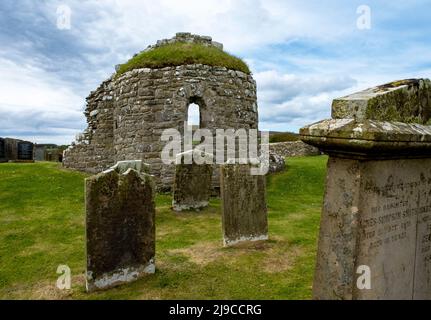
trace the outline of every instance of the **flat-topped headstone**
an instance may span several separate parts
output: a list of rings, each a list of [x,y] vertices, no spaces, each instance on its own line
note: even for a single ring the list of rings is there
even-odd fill
[[[189,150],[191,151],[181,153],[176,156],[176,165],[173,192],[173,197],[172,206],[175,211],[192,210],[198,210],[207,206],[208,206],[211,193],[213,166],[213,155],[208,154],[198,150]],[[198,159],[199,164],[194,161],[194,160]]]
[[[114,170],[118,172],[119,173],[125,173],[128,169],[132,169],[138,171],[138,172],[147,173],[148,175],[150,167],[149,164],[143,163],[142,160],[127,160],[123,161],[119,161],[113,166],[105,171],[103,172],[106,172]]]
[[[87,269],[86,274],[87,290],[92,291],[108,288],[135,280],[147,273],[154,273],[155,269],[154,259],[155,255],[155,213],[154,188],[151,176],[143,172],[147,166],[140,161],[122,161],[113,167],[101,173],[86,179],[86,207]]]
[[[319,148],[330,156],[328,160],[326,186],[319,239],[317,262],[313,287],[313,298],[318,299],[431,299],[431,126],[423,124],[429,121],[431,105],[429,79],[400,81],[370,89],[333,101],[333,119],[324,120],[300,129],[301,137],[303,141]]]
[[[259,166],[252,164],[234,164],[229,161],[221,166],[220,181],[222,204],[222,218],[223,240],[225,246],[235,245],[235,244],[246,241],[268,240],[268,227],[266,197],[266,179],[265,175],[252,175],[251,170],[253,166]]]

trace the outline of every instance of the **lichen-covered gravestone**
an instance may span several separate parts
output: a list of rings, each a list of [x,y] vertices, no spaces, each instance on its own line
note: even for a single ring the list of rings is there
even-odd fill
[[[268,240],[268,228],[266,198],[266,180],[265,175],[251,175],[252,164],[233,164],[229,162],[221,166],[221,176],[220,182],[222,202],[222,217],[223,239],[225,247],[246,241]]]
[[[213,165],[212,163],[213,155],[208,154],[197,150],[191,150],[177,155],[175,175],[173,191],[173,197],[172,206],[175,211],[180,211],[193,209],[197,210],[208,206],[209,201],[211,194],[211,186],[213,170]],[[194,162],[198,156],[202,161]],[[187,159],[191,161],[193,163],[187,163]]]
[[[88,291],[104,289],[135,280],[147,273],[154,273],[155,269],[154,261],[155,251],[155,214],[154,187],[151,176],[144,172],[149,168],[140,161],[121,161],[111,168],[101,173],[86,179],[86,241],[87,265],[86,278]]]
[[[431,299],[431,126],[426,125],[431,117],[431,81],[419,79],[399,81],[363,91],[334,101],[332,112],[333,119],[325,120],[301,129],[302,140],[323,150],[329,155],[325,193],[313,290],[314,299]]]

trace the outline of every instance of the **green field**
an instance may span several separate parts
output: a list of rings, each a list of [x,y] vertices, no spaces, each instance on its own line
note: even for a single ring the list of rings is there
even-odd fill
[[[209,208],[202,211],[177,214],[170,210],[171,197],[167,195],[157,195],[156,246],[156,273],[145,277],[133,283],[103,292],[89,294],[85,293],[84,208],[84,174],[62,169],[57,163],[11,164],[0,164],[0,299],[310,299],[325,172],[326,156],[287,158],[287,171],[269,177],[267,190],[269,214],[270,241],[229,248],[222,248],[221,232],[220,199],[213,199]],[[72,270],[72,290],[60,290],[56,288],[57,268],[61,264],[67,264]]]

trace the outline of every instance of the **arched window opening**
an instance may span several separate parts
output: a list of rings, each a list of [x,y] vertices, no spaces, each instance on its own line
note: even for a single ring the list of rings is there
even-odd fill
[[[201,121],[201,117],[199,105],[194,103],[191,103],[188,108],[187,117],[187,123],[189,127],[192,131],[193,133],[198,129],[200,128]],[[199,141],[194,141],[193,139],[193,144],[198,144],[201,142]]]
[[[193,128],[194,130],[199,128],[200,126],[200,114],[199,105],[195,104],[196,103],[191,103],[188,108],[188,119],[187,121],[189,126],[193,126]]]

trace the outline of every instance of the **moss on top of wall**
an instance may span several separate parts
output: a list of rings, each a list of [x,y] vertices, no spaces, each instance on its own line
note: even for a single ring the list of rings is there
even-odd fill
[[[127,62],[120,65],[117,71],[117,77],[125,72],[140,68],[160,68],[174,66],[194,64],[203,64],[213,66],[226,67],[227,69],[231,69],[241,71],[250,75],[250,70],[246,63],[239,58],[229,54],[218,48],[195,43],[176,42],[174,43],[168,44],[145,51],[142,52],[132,58]]]

